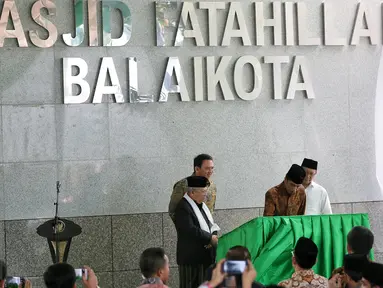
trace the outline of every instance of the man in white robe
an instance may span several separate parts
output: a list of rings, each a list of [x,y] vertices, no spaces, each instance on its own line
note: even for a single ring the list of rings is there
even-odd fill
[[[302,163],[301,167],[302,166],[306,173],[305,178],[302,184],[304,186],[306,194],[306,208],[305,215],[313,215],[332,214],[332,211],[328,194],[325,188],[313,181],[317,173],[318,162],[314,160],[305,158]]]

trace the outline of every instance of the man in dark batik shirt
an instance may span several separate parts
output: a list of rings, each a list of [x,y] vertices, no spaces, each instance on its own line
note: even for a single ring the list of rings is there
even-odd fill
[[[305,214],[306,200],[305,188],[301,185],[304,179],[306,174],[303,168],[297,164],[293,164],[287,174],[283,182],[280,184],[268,190],[265,196],[265,201],[264,216],[284,216],[303,215]]]

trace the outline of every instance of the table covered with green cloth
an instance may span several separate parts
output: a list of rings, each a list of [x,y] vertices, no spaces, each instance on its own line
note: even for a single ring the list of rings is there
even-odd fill
[[[217,261],[225,257],[226,252],[232,247],[238,245],[247,247],[250,252],[252,262],[257,272],[257,281],[265,285],[276,284],[283,280],[290,278],[294,271],[292,265],[292,252],[298,239],[303,236],[312,239],[317,245],[319,250],[317,263],[313,268],[316,273],[326,277],[330,276],[333,269],[343,266],[343,258],[347,251],[347,233],[355,226],[362,226],[370,228],[369,218],[367,214],[345,214],[341,215],[326,215],[308,216],[262,217],[256,218],[246,223],[232,231],[220,237],[217,249]],[[373,259],[372,251],[370,257]]]

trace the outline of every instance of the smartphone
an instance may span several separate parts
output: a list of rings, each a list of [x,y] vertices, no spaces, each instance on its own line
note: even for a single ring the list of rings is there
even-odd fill
[[[223,263],[222,268],[223,271],[222,272],[227,274],[230,275],[238,275],[243,274],[247,266],[247,261],[244,260],[240,261],[228,260]]]
[[[75,269],[76,279],[77,280],[82,280],[84,274],[85,276],[85,278],[88,279],[87,270],[83,268],[78,268],[80,269]]]
[[[22,277],[6,277],[5,286],[3,287],[10,288],[15,288],[24,287],[26,282],[26,279]]]

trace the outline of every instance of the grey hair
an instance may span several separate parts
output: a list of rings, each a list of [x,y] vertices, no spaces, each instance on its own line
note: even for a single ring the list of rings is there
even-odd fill
[[[188,194],[193,192],[195,190],[200,189],[205,187],[189,187],[188,186],[187,191]]]

